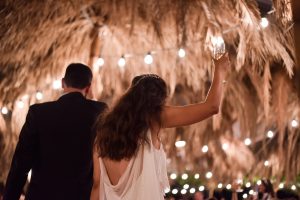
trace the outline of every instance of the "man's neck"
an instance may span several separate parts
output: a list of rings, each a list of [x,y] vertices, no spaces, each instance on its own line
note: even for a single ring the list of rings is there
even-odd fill
[[[85,94],[83,90],[75,88],[64,88],[64,94],[75,92],[79,92],[80,93],[84,96],[85,96]]]

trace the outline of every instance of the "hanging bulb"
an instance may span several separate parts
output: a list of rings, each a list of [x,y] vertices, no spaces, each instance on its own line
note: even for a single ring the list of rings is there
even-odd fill
[[[207,180],[208,179],[212,178],[213,175],[212,172],[207,172],[206,175]]]
[[[219,183],[217,187],[220,189],[224,186],[223,185],[222,183]]]
[[[264,163],[264,167],[265,165],[266,167],[270,165],[268,164],[270,164],[268,160],[267,159]]]
[[[8,114],[8,110],[7,107],[2,107],[1,112],[4,116],[5,115]]]
[[[268,19],[266,17],[262,17],[260,23],[261,27],[264,28],[268,27],[269,23]]]
[[[228,143],[224,143],[223,145],[222,143],[222,149],[225,151],[229,148],[229,144]]]
[[[41,92],[37,92],[36,95],[36,99],[38,100],[42,100],[43,98],[43,93]]]
[[[118,65],[120,68],[124,68],[125,64],[126,66],[126,61],[124,56],[123,56],[119,59],[118,64]]]
[[[97,71],[103,66],[105,62],[103,58],[102,59],[101,57],[97,59],[93,66],[93,68],[96,72]]]
[[[206,145],[205,144],[202,148],[202,152],[204,153],[208,152],[208,146]]]
[[[291,125],[293,128],[297,128],[299,125],[298,121],[294,119],[293,121],[292,119]]]
[[[184,147],[186,144],[186,142],[182,140],[177,141],[175,142],[175,146],[178,148]]]
[[[153,58],[150,52],[144,57],[144,62],[149,65],[153,63]]]
[[[54,80],[53,84],[52,85],[53,89],[58,90],[62,88],[62,85],[60,80]]]
[[[174,173],[173,172],[170,176],[170,179],[175,180],[177,177],[178,176]]]
[[[185,50],[181,48],[178,50],[178,55],[180,58],[184,58],[186,54]]]
[[[246,138],[244,141],[244,144],[247,146],[249,146],[252,142],[250,138]]]
[[[187,180],[188,178],[188,174],[185,173],[181,175],[183,176],[181,177],[183,180]]]
[[[270,130],[267,132],[267,137],[269,138],[273,138],[274,136],[274,132]]]
[[[20,99],[17,103],[18,108],[22,109],[22,107],[23,109],[25,105],[23,101],[21,100]]]
[[[192,194],[194,194],[196,190],[195,188],[192,188],[188,191]]]
[[[205,189],[205,187],[203,185],[199,187],[199,191],[204,191]]]

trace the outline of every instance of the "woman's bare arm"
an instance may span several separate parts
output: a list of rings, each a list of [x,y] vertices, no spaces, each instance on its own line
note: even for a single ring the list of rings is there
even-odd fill
[[[94,167],[93,176],[93,185],[90,200],[99,200],[100,188],[100,165],[98,157],[98,154],[96,150],[94,150],[93,159],[93,169]]]
[[[215,66],[214,74],[212,83],[210,89],[206,98],[204,102],[182,106],[165,106],[162,113],[162,122],[164,128],[168,128],[188,125],[196,123],[201,121],[213,115],[218,113],[223,91],[223,79],[224,81],[226,71],[230,64],[227,53],[218,60],[214,60]]]

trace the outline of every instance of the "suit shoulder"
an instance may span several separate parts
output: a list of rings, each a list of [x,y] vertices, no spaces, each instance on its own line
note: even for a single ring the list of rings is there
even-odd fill
[[[108,105],[106,103],[98,101],[90,100],[87,101],[94,107],[98,109],[96,110],[100,110],[98,111],[100,112],[108,108]]]
[[[29,108],[29,110],[34,111],[42,110],[46,108],[47,110],[50,106],[51,107],[56,105],[56,101],[52,101],[52,102],[39,103],[31,105]]]

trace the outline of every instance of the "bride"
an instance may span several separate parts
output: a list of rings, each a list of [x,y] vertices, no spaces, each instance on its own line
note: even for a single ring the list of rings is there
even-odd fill
[[[168,128],[188,125],[199,122],[218,113],[222,95],[225,74],[230,64],[227,53],[219,59],[214,61],[215,67],[213,81],[205,101],[200,103],[183,106],[169,106],[165,105],[167,94],[167,87],[165,81],[158,76],[151,74],[138,76],[134,78],[130,87],[127,91],[110,111],[99,117],[96,126],[97,130],[96,149],[94,157],[94,184],[91,196],[92,200],[164,200],[164,189],[169,187],[166,166],[166,157],[160,139],[160,130],[163,128]]]

